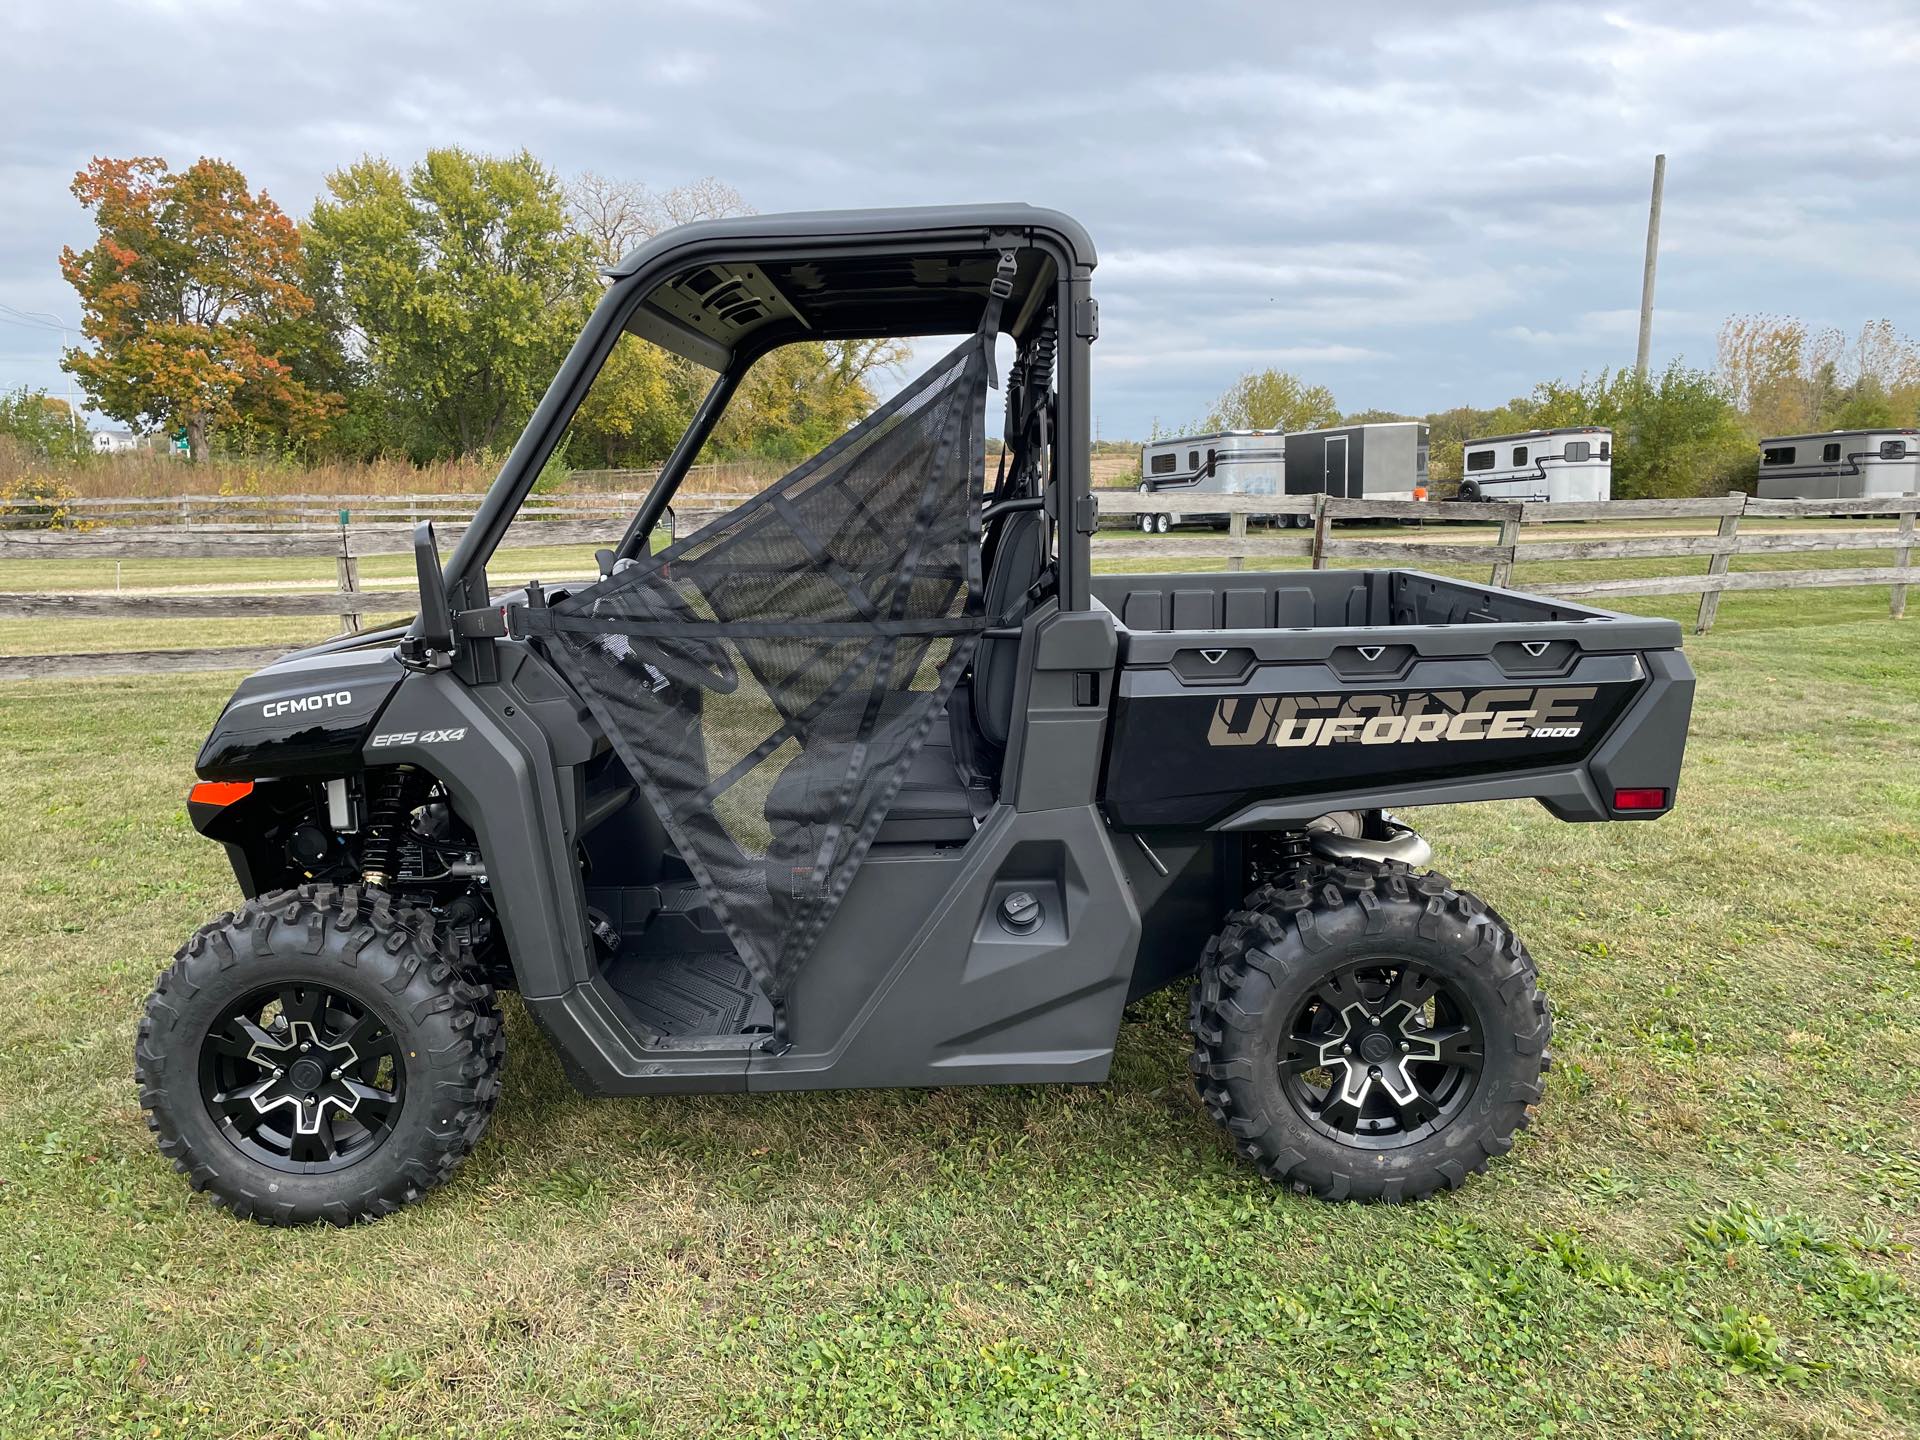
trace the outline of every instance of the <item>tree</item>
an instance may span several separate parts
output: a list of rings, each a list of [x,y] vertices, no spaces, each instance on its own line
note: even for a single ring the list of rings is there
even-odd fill
[[[1333,394],[1325,386],[1309,385],[1294,375],[1273,369],[1245,374],[1219,398],[1204,424],[1206,429],[1277,429],[1291,432],[1320,428],[1338,423],[1340,416]]]
[[[65,400],[48,395],[44,390],[23,386],[0,396],[0,435],[9,436],[27,454],[38,460],[73,461],[90,453],[89,430],[73,414]]]
[[[252,193],[238,168],[205,157],[183,172],[171,173],[163,159],[144,157],[124,160],[97,158],[76,176],[71,191],[95,217],[100,238],[84,252],[62,249],[61,270],[82,298],[84,332],[95,348],[68,350],[61,363],[79,380],[95,407],[133,426],[184,427],[194,461],[207,459],[212,428],[246,418],[298,436],[315,434],[339,399],[301,383],[274,349],[274,333],[312,309],[303,288],[301,233],[265,193]]]
[[[753,213],[738,191],[711,176],[659,192],[639,182],[614,180],[587,170],[568,186],[567,194],[575,230],[590,243],[596,265],[613,266],[639,245],[668,229],[698,220]]]
[[[1525,429],[1599,424],[1614,431],[1612,494],[1617,499],[1680,498],[1719,493],[1753,479],[1756,456],[1727,384],[1714,374],[1688,367],[1677,358],[1656,376],[1641,376],[1630,370],[1604,371],[1576,382],[1544,381],[1525,404]]]
[[[761,358],[750,370],[717,426],[708,451],[717,456],[797,460],[822,448],[873,408],[872,377],[906,360],[910,349],[892,338],[793,343]],[[699,366],[630,334],[621,338],[576,415],[569,439],[569,459],[637,467],[662,460],[683,432],[712,376]],[[586,172],[568,187],[575,230],[587,240],[597,263],[610,266],[651,237],[681,224],[752,212],[739,192],[711,177],[663,191]]]
[[[1717,372],[1756,437],[1831,429],[1913,424],[1920,419],[1920,348],[1884,320],[1868,321],[1851,342],[1837,327],[1814,331],[1797,319],[1764,315],[1730,316],[1719,334]]]
[[[316,204],[309,227],[320,282],[348,328],[347,350],[356,356],[416,458],[484,453],[523,424],[567,351],[590,305],[592,245],[571,229],[564,191],[554,174],[527,152],[501,159],[441,148],[404,174],[386,160],[368,157],[327,177],[330,200]]]

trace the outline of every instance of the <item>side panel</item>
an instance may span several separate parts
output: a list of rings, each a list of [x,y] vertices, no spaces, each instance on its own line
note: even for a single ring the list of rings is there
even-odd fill
[[[1198,684],[1199,667],[1128,668],[1123,672],[1104,795],[1109,815],[1122,827],[1212,825],[1253,801],[1412,785],[1579,764],[1592,754],[1642,688],[1647,674],[1635,655],[1582,656],[1555,675],[1516,676],[1490,658],[1402,662],[1398,673],[1371,679],[1317,663],[1258,665],[1243,680],[1228,684]]]
[[[790,1002],[793,1051],[753,1057],[747,1084],[751,1090],[1102,1080],[1108,1071],[1141,935],[1140,913],[1105,824],[1093,806],[1021,814],[1002,804],[958,857],[869,858],[807,967],[803,967]],[[1039,902],[1039,918],[1017,933],[1001,921],[1003,903],[1018,892]]]

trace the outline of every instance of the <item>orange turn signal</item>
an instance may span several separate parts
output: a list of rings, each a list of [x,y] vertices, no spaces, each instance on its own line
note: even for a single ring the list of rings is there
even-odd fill
[[[220,807],[228,806],[248,796],[254,788],[254,782],[250,781],[202,781],[194,784],[188,798],[191,803]]]
[[[1417,501],[1425,501],[1428,497],[1428,491],[1426,487],[1415,487],[1413,491],[1413,498]]]

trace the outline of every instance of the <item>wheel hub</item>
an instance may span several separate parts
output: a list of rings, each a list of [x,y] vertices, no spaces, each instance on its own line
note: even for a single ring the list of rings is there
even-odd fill
[[[1384,958],[1341,966],[1315,987],[1293,1018],[1281,1063],[1283,1088],[1298,1112],[1324,1133],[1344,1143],[1376,1148],[1405,1144],[1443,1125],[1464,1106],[1476,1086],[1484,1054],[1479,1023],[1461,988],[1414,961]]]
[[[307,1135],[318,1134],[323,1116],[330,1107],[351,1115],[357,1108],[361,1097],[347,1077],[360,1060],[352,1045],[344,1040],[330,1043],[318,1035],[312,1023],[294,1020],[279,1034],[269,1033],[257,1039],[246,1057],[269,1073],[250,1097],[254,1108],[263,1115],[280,1106],[291,1107],[296,1131]]]
[[[1402,1001],[1375,1012],[1356,1002],[1339,1012],[1346,1028],[1319,1045],[1321,1063],[1335,1075],[1338,1099],[1357,1108],[1363,1107],[1376,1085],[1398,1106],[1413,1105],[1419,1093],[1407,1068],[1409,1064],[1439,1061],[1439,1046],[1411,1004]]]

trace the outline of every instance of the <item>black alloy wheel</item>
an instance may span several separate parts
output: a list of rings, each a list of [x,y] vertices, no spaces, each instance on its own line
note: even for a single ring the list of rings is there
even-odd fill
[[[253,990],[224,1009],[202,1043],[199,1068],[200,1091],[215,1124],[236,1150],[274,1169],[303,1174],[327,1173],[359,1162],[388,1138],[405,1100],[405,1062],[389,1023],[363,1001],[316,981],[291,980]]]
[[[1299,1115],[1320,1132],[1347,1145],[1379,1149],[1414,1143],[1440,1129],[1472,1100],[1486,1055],[1480,1019],[1464,989],[1415,962],[1380,959],[1350,964],[1329,974],[1296,1009],[1288,1028],[1289,1043],[1279,1063],[1284,1091]]]

